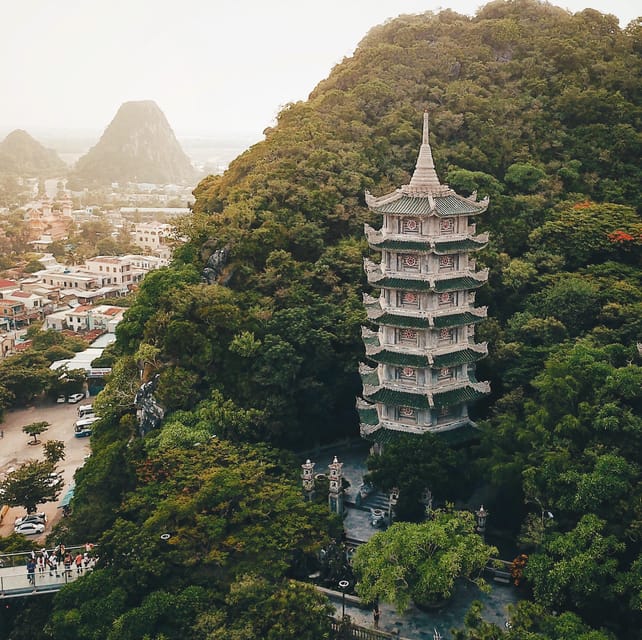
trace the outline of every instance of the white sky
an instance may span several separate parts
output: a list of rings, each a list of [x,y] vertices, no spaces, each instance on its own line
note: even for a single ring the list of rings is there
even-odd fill
[[[306,99],[310,92],[346,56],[350,56],[371,27],[404,13],[417,13],[447,7],[471,16],[484,3],[471,0],[135,0],[0,0],[0,129],[24,128],[33,134],[49,129],[84,130],[100,133],[112,119],[121,103],[128,100],[155,99],[178,135],[209,135],[242,134],[259,139],[284,104]],[[622,27],[642,13],[638,0],[556,0],[552,3],[575,12],[589,7],[618,16]]]

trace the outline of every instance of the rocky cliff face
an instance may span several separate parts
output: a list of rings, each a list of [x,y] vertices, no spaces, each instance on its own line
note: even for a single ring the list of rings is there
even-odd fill
[[[196,173],[189,159],[180,146],[163,112],[153,101],[138,101],[124,103],[95,146],[77,162],[74,173],[76,178],[87,183],[107,184],[113,182],[147,182],[159,184],[176,183],[188,184],[196,179]]]
[[[46,148],[23,130],[13,130],[0,144],[0,173],[6,173],[29,177],[54,177],[67,173],[68,167],[58,156],[55,151]]]

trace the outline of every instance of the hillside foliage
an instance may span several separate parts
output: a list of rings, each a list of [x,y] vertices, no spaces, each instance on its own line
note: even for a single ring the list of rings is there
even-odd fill
[[[516,612],[512,631],[482,623],[474,610],[460,638],[639,638],[642,585],[641,509],[642,363],[635,343],[642,341],[641,170],[642,21],[620,28],[615,17],[589,9],[574,14],[534,0],[491,1],[470,18],[449,10],[402,17],[375,28],[305,101],[286,106],[263,140],[238,157],[223,176],[209,176],[196,187],[194,212],[180,230],[189,241],[176,252],[173,266],[148,274],[118,330],[119,361],[99,403],[103,416],[92,436],[93,456],[78,474],[73,516],[63,524],[68,537],[102,534],[106,563],[85,588],[80,580],[56,597],[43,637],[252,638],[252,603],[264,603],[263,621],[290,601],[290,632],[265,637],[296,637],[299,616],[323,628],[323,608],[311,593],[291,594],[287,581],[305,561],[294,550],[317,550],[337,523],[325,522],[312,504],[306,512],[295,496],[298,469],[264,445],[297,450],[359,433],[353,398],[360,393],[358,363],[364,356],[359,329],[364,322],[362,258],[368,253],[362,223],[378,224],[365,206],[365,190],[380,196],[408,183],[420,144],[422,111],[431,111],[431,142],[439,176],[461,194],[489,195],[491,203],[477,230],[491,232],[490,246],[478,255],[478,267],[490,267],[490,282],[478,293],[478,303],[488,305],[488,318],[478,329],[478,339],[489,341],[490,356],[479,364],[477,378],[491,380],[492,396],[474,408],[481,428],[480,443],[448,461],[466,460],[468,493],[483,483],[490,496],[491,526],[516,540],[531,558],[524,572],[527,603]],[[167,410],[163,428],[139,442],[131,398],[142,370],[146,380],[159,373],[157,392]],[[227,259],[214,284],[200,278],[208,258],[222,248]],[[445,501],[466,492],[459,480],[454,497],[431,464],[424,472],[439,481]],[[158,534],[176,531],[180,545],[161,550]],[[170,622],[162,614],[169,590],[180,611]],[[202,563],[192,572],[188,551],[197,549]],[[256,544],[273,562],[251,555],[248,546]],[[305,530],[290,540],[291,517]],[[268,508],[275,527],[257,524]],[[255,474],[263,455],[267,469]],[[273,485],[282,477],[282,495]]]

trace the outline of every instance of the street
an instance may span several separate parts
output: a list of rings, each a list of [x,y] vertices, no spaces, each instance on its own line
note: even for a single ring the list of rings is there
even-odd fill
[[[73,423],[78,419],[77,410],[80,405],[90,403],[91,398],[75,404],[64,403],[59,404],[48,399],[36,401],[32,407],[8,411],[0,427],[0,478],[30,459],[44,460],[42,444],[49,440],[59,440],[65,443],[65,459],[57,464],[57,469],[63,476],[64,484],[57,501],[38,505],[38,511],[43,511],[47,514],[48,522],[44,533],[40,536],[29,536],[33,540],[44,539],[50,531],[52,526],[62,515],[62,510],[57,507],[72,482],[75,470],[83,464],[85,458],[90,452],[89,438],[75,438]],[[12,533],[15,519],[27,512],[21,507],[13,507],[5,514],[0,523],[0,536],[6,536]],[[37,438],[41,444],[29,444],[33,439],[22,431],[22,426],[39,421],[47,421],[51,426]]]

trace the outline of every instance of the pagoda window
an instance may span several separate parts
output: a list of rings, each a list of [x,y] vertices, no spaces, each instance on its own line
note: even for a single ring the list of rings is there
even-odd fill
[[[437,377],[439,381],[451,380],[454,378],[454,369],[450,367],[446,367],[448,368],[443,368],[439,369]]]
[[[438,303],[439,307],[449,307],[454,305],[455,301],[455,296],[454,292],[443,292],[438,295]]]
[[[456,416],[455,408],[451,406],[445,406],[439,408],[437,412],[438,422],[443,422],[451,419]]]
[[[412,407],[400,406],[397,411],[397,419],[401,421],[415,423],[417,422],[417,410]]]
[[[415,272],[419,271],[419,267],[420,263],[418,255],[414,254],[403,254],[398,257],[401,271],[411,271]]]
[[[419,306],[419,295],[417,292],[409,291],[402,291],[399,295],[399,301],[401,306],[405,307],[418,308]]]
[[[396,372],[396,376],[398,380],[402,383],[411,384],[416,384],[417,378],[417,370],[412,367],[397,367]]]
[[[402,328],[397,330],[397,339],[398,343],[408,345],[417,346],[418,340],[418,331],[414,329],[408,329]]]
[[[438,257],[439,271],[452,271],[455,267],[455,255],[443,255]]]
[[[455,231],[455,218],[446,218],[439,221],[439,231],[441,235],[453,234]]]
[[[451,328],[445,328],[439,330],[438,339],[440,344],[451,343],[455,340],[455,330]]]
[[[418,234],[420,230],[420,224],[417,218],[403,218],[401,221],[401,234]]]

